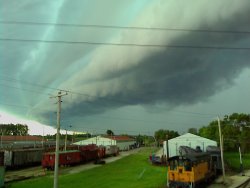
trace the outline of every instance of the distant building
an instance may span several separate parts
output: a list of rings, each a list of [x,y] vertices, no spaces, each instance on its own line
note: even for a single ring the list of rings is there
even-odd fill
[[[190,133],[187,133],[185,134],[169,140],[168,139],[169,157],[180,155],[179,151],[179,147],[182,146],[187,146],[193,148],[193,149],[200,148],[201,151],[206,151],[207,146],[217,146],[217,142],[206,138],[195,135]],[[167,155],[167,148],[166,141],[164,141],[163,144],[163,154],[166,155]]]
[[[37,147],[37,146],[42,144],[43,140],[43,138],[41,137],[28,135],[24,136],[15,136],[11,135],[9,136],[0,136],[0,147],[3,148],[16,148],[33,147]]]
[[[95,144],[99,146],[101,145],[105,146],[112,145],[117,145],[119,148],[119,150],[128,150],[132,147],[135,146],[136,142],[135,139],[131,138],[127,136],[97,136],[95,137],[94,137],[84,140],[75,143],[73,144],[80,145]]]
[[[4,142],[9,142],[24,141],[41,141],[43,140],[42,137],[28,135],[24,136],[16,136],[10,135],[12,136],[1,136],[1,141]]]

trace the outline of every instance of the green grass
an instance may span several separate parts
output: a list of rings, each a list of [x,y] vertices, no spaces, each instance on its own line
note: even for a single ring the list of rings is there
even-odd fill
[[[239,154],[238,152],[229,152],[231,153],[226,153],[224,154],[224,158],[226,162],[230,167],[231,168],[235,171],[239,171],[240,167],[240,163]],[[243,154],[242,157],[243,165],[244,169],[250,169],[250,154]]]
[[[135,154],[123,158],[115,162],[111,163],[92,169],[78,173],[74,174],[61,175],[59,178],[59,188],[75,188],[80,187],[97,188],[108,188],[112,187],[121,188],[139,188],[137,187],[150,188],[165,187],[166,181],[167,167],[154,166],[149,163],[148,159],[150,154],[153,150],[146,148]],[[53,187],[53,176],[47,176],[24,181],[9,184],[7,187],[12,188],[18,187],[19,188],[46,188]]]

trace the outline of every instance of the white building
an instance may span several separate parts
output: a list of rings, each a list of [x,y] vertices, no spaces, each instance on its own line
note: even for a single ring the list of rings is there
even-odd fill
[[[130,146],[135,145],[136,141],[133,139],[127,136],[105,136],[107,137],[101,136],[97,136],[95,137],[94,137],[84,140],[74,143],[74,144],[78,145],[82,145],[95,144],[99,146],[101,145],[104,146],[113,145],[117,145],[119,148],[119,150],[129,150],[130,148]]]
[[[169,157],[179,155],[179,147],[182,146],[188,146],[194,149],[195,149],[198,147],[203,151],[205,152],[207,146],[217,146],[217,142],[206,138],[195,135],[190,133],[186,133],[186,134],[180,136],[169,140],[168,139]],[[167,148],[166,141],[164,141],[163,144],[163,155],[167,155]]]

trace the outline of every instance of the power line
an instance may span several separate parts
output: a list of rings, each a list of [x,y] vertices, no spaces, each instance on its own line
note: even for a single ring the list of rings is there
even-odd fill
[[[62,91],[73,94],[74,95],[80,95],[92,98],[96,98],[96,99],[104,101],[108,101],[115,102],[119,104],[123,104],[127,105],[130,104],[129,101],[126,101],[114,99],[104,98],[97,96],[95,96],[84,93],[72,91],[71,90],[61,89],[50,87],[43,85],[35,83],[28,82],[16,79],[9,77],[7,77],[7,79],[2,78],[1,80],[3,80],[13,82],[20,82],[20,81],[25,84],[32,85],[39,87],[46,88],[58,91]],[[155,108],[167,110],[173,112],[188,114],[191,114],[197,116],[203,116],[201,117],[207,118],[218,115],[216,114],[206,113],[192,112],[176,110],[170,110],[166,108],[157,106],[159,107],[155,107]],[[13,89],[18,89],[31,92],[36,93],[42,94],[42,91],[36,91],[22,88],[18,87],[11,86],[3,84],[0,84],[6,87],[15,88]],[[94,105],[99,105],[101,104],[96,104],[91,101],[85,101],[83,102],[88,103]],[[46,95],[50,95],[48,94],[43,94]],[[105,105],[103,102],[102,105]],[[133,92],[132,89],[131,92]],[[207,116],[207,117],[203,117],[205,116]],[[134,92],[136,92],[135,90]]]
[[[3,84],[0,83],[1,86],[2,84],[2,86],[11,88],[20,90],[27,91],[29,92],[42,94],[38,91],[27,89],[13,86],[11,86]],[[43,94],[44,95],[50,95],[48,94]]]
[[[123,26],[111,25],[107,25],[87,24],[80,24],[60,23],[56,23],[40,22],[20,21],[12,21],[2,20],[0,23],[2,24],[29,25],[38,25],[42,26],[47,25],[52,26],[71,27],[97,28],[112,29],[118,29],[137,30],[143,30],[162,31],[171,31],[188,32],[192,32],[211,33],[219,33],[224,34],[222,33],[229,34],[250,34],[250,31],[246,31],[226,30],[220,30],[200,29],[193,29],[177,28],[173,28],[153,27],[149,27],[129,26]]]
[[[141,47],[162,48],[166,48],[181,49],[185,48],[186,49],[195,49],[216,50],[250,50],[250,47],[237,47],[217,46],[205,46],[185,45],[171,45],[151,44],[147,44],[127,43],[118,43],[104,42],[100,42],[80,41],[71,41],[55,40],[51,40],[31,39],[27,39],[9,38],[0,38],[0,41],[13,42],[37,42],[55,44],[72,44],[76,45],[76,44],[80,45],[84,44],[85,45],[96,45],[113,46],[117,46],[136,47]]]
[[[41,84],[33,83],[22,80],[17,79],[9,77],[10,76],[6,76],[6,78],[5,78],[2,76],[0,76],[1,77],[3,78],[1,79],[0,80],[2,80],[10,82],[19,82],[21,81],[23,83],[34,86],[42,88],[54,90],[58,91],[62,91],[67,92],[67,91],[62,89],[51,87],[46,86]]]
[[[13,104],[5,103],[0,102],[0,104],[7,106],[10,106],[18,108],[27,109],[32,108],[29,106],[25,106]]]

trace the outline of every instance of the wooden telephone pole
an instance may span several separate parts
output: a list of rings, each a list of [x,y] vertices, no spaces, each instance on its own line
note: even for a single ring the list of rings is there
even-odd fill
[[[57,96],[51,97],[52,98],[56,98],[58,99],[57,104],[58,104],[57,117],[57,126],[56,141],[56,145],[55,158],[54,175],[54,188],[58,188],[58,172],[59,156],[59,146],[60,142],[59,144],[60,136],[60,122],[61,106],[61,102],[62,102],[61,100],[62,96],[67,95],[67,92],[63,94],[61,93],[63,92],[59,91]]]

